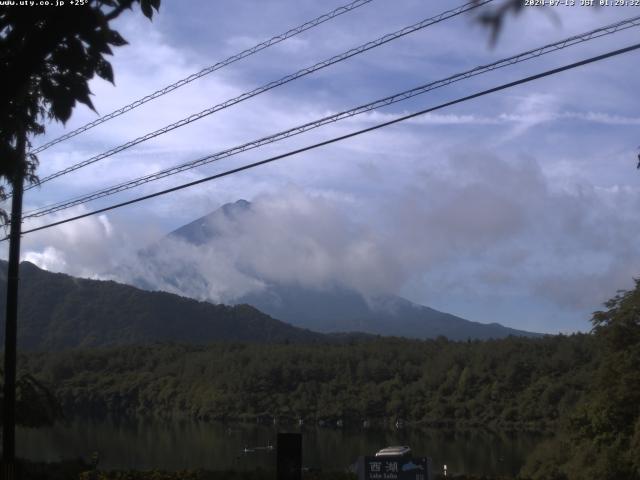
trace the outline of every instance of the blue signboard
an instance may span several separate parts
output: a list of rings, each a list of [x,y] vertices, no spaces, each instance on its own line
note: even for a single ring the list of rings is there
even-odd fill
[[[384,457],[366,456],[359,458],[358,467],[358,476],[359,480],[432,480],[431,469],[431,463],[429,458]]]

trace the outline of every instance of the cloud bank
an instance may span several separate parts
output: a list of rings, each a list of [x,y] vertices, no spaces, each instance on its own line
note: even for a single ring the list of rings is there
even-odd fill
[[[171,236],[158,243],[148,235],[137,239],[129,234],[130,228],[114,225],[107,216],[92,218],[25,239],[24,258],[46,269],[99,278],[111,278],[130,283],[145,283],[167,291],[204,300],[229,303],[246,294],[264,288],[268,283],[293,284],[315,289],[349,287],[369,296],[385,293],[406,294],[408,285],[420,285],[426,296],[412,300],[426,302],[474,290],[475,294],[512,293],[554,305],[558,310],[585,315],[621,288],[628,287],[640,268],[640,246],[633,240],[640,235],[640,225],[633,219],[640,201],[640,189],[601,189],[581,184],[572,189],[557,188],[535,159],[527,155],[507,160],[491,153],[455,154],[446,160],[447,169],[411,177],[388,196],[371,199],[310,192],[293,185],[255,195],[249,209],[233,217],[217,216],[212,220],[216,235],[203,245],[194,245]],[[153,262],[137,252],[153,250]],[[518,327],[517,319],[506,324]]]

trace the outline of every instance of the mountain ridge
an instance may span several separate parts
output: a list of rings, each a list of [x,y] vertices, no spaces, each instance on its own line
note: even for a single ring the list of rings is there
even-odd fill
[[[84,279],[61,273],[47,272],[28,262],[21,262],[20,302],[18,320],[18,345],[21,350],[60,350],[69,348],[145,344],[159,342],[205,344],[217,342],[294,343],[311,343],[348,340],[348,336],[341,339],[294,327],[271,317],[248,305],[216,305],[165,292],[152,292],[112,281]],[[0,260],[0,289],[6,289],[6,276],[7,262]],[[0,294],[0,318],[4,324],[6,299]],[[4,326],[0,330],[0,341],[4,340]]]

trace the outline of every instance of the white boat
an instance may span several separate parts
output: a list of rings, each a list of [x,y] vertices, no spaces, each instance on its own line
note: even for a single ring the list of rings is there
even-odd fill
[[[388,446],[378,451],[375,455],[375,457],[411,457],[411,448],[408,446]]]

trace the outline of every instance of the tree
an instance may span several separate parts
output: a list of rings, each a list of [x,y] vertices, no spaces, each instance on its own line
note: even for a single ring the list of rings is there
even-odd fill
[[[28,373],[24,373],[17,379],[16,386],[17,400],[17,414],[16,423],[20,425],[31,427],[38,427],[51,424],[63,417],[61,406],[59,402],[49,387],[36,379]],[[0,378],[4,377],[4,372],[0,369]],[[4,398],[0,397],[0,404],[1,406]]]
[[[592,320],[595,335],[601,340],[604,356],[601,367],[596,379],[593,400],[576,422],[575,426],[578,434],[591,442],[594,451],[598,452],[605,461],[602,470],[595,472],[602,478],[617,478],[640,479],[640,451],[638,441],[640,437],[640,279],[636,279],[636,284],[633,290],[620,292],[605,304],[607,310],[594,313]]]
[[[25,152],[30,146],[29,138],[43,133],[45,119],[67,122],[76,103],[80,102],[93,109],[88,83],[96,74],[106,80],[114,82],[112,67],[104,56],[112,54],[111,48],[127,44],[121,35],[110,27],[110,22],[135,3],[139,4],[144,15],[151,19],[154,11],[159,9],[160,0],[80,0],[74,3],[52,2],[48,5],[3,5],[0,9],[0,77],[3,81],[3,94],[0,99],[0,178],[12,186],[12,203],[5,327],[5,371],[3,405],[3,478],[15,479],[16,364],[17,309],[23,184],[25,179],[32,183],[37,182],[36,170],[38,163],[36,156]],[[0,218],[6,225],[8,218],[4,211],[0,210]],[[5,186],[0,186],[0,197],[6,198]]]
[[[112,48],[127,44],[121,35],[110,27],[110,22],[138,2],[143,14],[151,19],[154,11],[159,9],[160,0],[89,0],[82,5],[72,5],[31,7],[18,5],[0,7],[0,77],[3,83],[3,93],[0,97],[0,178],[12,184],[18,176],[32,183],[37,182],[36,169],[39,162],[35,155],[28,155],[23,161],[18,147],[21,135],[26,137],[26,147],[30,146],[28,138],[45,133],[44,121],[48,119],[66,123],[78,101],[93,109],[88,82],[96,75],[113,83],[115,74],[105,56],[112,54]],[[8,221],[6,213],[0,209],[1,220]],[[5,186],[0,186],[0,195],[6,195]]]
[[[595,312],[592,319],[593,334],[601,351],[599,365],[595,373],[586,399],[569,418],[568,425],[558,438],[546,444],[534,454],[523,471],[524,476],[536,479],[556,478],[561,479],[586,478],[640,480],[640,280],[636,280],[634,290],[620,292],[605,304],[607,310]]]

